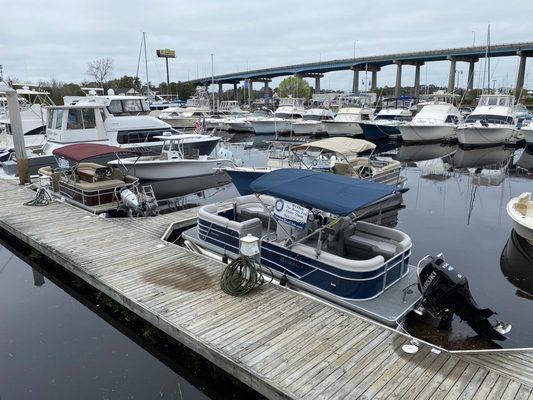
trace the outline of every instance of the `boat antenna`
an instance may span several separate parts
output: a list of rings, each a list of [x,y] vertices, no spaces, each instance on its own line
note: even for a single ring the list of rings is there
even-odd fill
[[[211,82],[213,87],[212,92],[212,107],[213,113],[215,110],[215,95],[214,76],[214,64],[213,53],[211,53],[211,70],[212,78]]]

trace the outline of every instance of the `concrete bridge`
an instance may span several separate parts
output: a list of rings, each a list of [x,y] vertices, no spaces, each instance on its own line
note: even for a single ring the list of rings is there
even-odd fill
[[[254,82],[263,82],[267,89],[270,81],[276,77],[293,75],[315,79],[315,89],[320,91],[320,79],[328,72],[344,70],[353,70],[353,79],[352,92],[358,92],[359,78],[359,72],[364,71],[372,72],[371,87],[374,91],[377,86],[377,74],[382,67],[395,64],[397,69],[396,73],[395,94],[399,95],[401,87],[402,65],[415,65],[415,77],[414,84],[415,96],[418,95],[420,84],[420,67],[427,62],[449,60],[450,64],[448,91],[452,92],[455,88],[456,62],[469,62],[467,90],[473,89],[475,63],[488,54],[489,57],[506,57],[515,56],[519,57],[519,66],[516,87],[517,97],[523,88],[527,57],[533,56],[533,42],[523,42],[510,44],[492,45],[487,53],[486,46],[467,47],[393,54],[333,60],[245,71],[214,76],[214,82],[218,83],[220,94],[223,89],[223,84],[233,84],[235,93],[237,92],[237,84],[242,81],[247,81],[250,89]],[[193,84],[208,85],[212,83],[212,76],[186,81]]]

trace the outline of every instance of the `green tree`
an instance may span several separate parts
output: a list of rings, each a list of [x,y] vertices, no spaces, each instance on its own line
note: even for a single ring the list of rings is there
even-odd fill
[[[292,76],[288,77],[281,81],[276,91],[279,97],[289,97],[289,96],[309,99],[312,94],[312,90],[309,84],[303,78],[299,77]]]

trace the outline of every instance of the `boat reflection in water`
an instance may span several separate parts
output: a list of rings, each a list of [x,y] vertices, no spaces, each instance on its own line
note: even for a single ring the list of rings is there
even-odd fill
[[[457,150],[457,146],[453,145],[437,143],[428,143],[426,144],[402,144],[399,148],[397,153],[394,158],[401,162],[416,162],[436,159],[451,155]]]
[[[502,252],[500,260],[501,271],[507,280],[517,288],[516,294],[521,297],[533,300],[533,243],[522,237],[513,230]]]

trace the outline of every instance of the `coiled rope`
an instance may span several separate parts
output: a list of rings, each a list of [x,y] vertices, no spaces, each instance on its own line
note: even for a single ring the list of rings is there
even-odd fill
[[[265,282],[263,267],[252,258],[252,257],[241,255],[230,263],[225,269],[221,277],[220,283],[223,291],[233,296],[242,296],[248,293],[255,288],[264,284]]]
[[[49,205],[52,201],[52,197],[48,191],[44,188],[43,189],[42,187],[37,189],[37,193],[35,198],[31,200],[24,203],[22,203],[26,206],[44,206]]]

